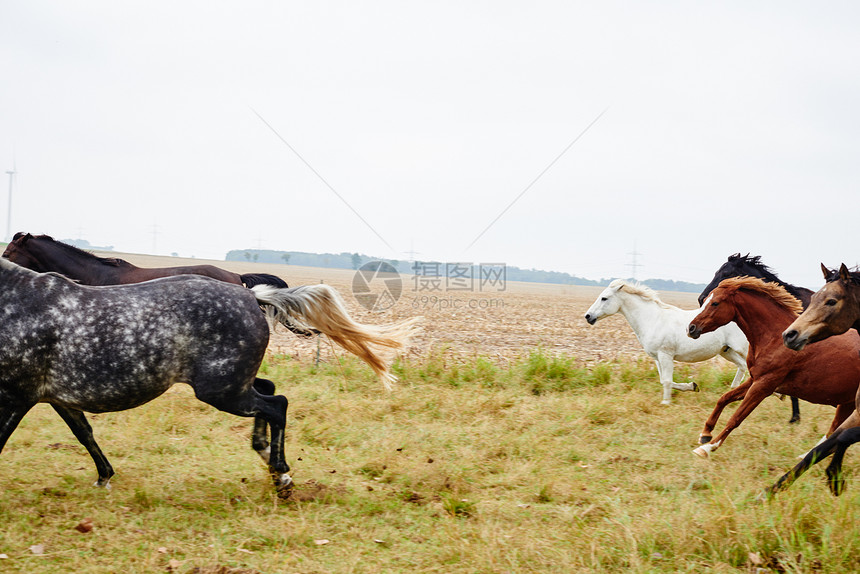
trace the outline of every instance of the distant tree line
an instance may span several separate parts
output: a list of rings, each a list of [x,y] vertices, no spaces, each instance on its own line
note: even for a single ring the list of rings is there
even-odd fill
[[[372,257],[363,254],[343,252],[338,254],[330,253],[309,253],[305,252],[248,249],[229,251],[226,257],[226,261],[244,261],[327,268],[357,269],[366,262],[383,260],[390,264],[401,274],[410,275],[416,273],[416,268],[426,270],[430,266],[444,274],[446,267],[445,262],[391,260]],[[588,279],[562,272],[520,268],[515,266],[505,265],[506,281],[537,282],[541,283],[590,286],[607,286],[614,278],[595,280]],[[645,279],[642,283],[658,291],[701,292],[706,284],[662,279]],[[474,270],[476,277],[479,271]]]

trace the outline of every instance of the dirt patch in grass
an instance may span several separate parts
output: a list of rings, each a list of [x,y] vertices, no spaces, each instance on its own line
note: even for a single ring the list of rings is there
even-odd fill
[[[309,502],[324,502],[329,500],[333,497],[343,493],[343,489],[327,485],[312,479],[300,484],[295,484],[291,496],[286,500],[289,502],[298,502],[302,503]]]

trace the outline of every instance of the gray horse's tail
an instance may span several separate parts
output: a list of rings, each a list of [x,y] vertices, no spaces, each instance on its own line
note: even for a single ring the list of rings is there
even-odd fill
[[[361,324],[351,318],[339,293],[329,285],[319,284],[286,289],[278,288],[268,285],[258,285],[251,289],[260,304],[274,307],[276,320],[282,321],[286,320],[300,328],[315,329],[325,334],[346,350],[364,360],[379,377],[386,389],[391,389],[391,383],[397,379],[389,370],[390,352],[404,348],[408,342],[419,330],[420,318],[413,318],[399,323],[382,326]]]

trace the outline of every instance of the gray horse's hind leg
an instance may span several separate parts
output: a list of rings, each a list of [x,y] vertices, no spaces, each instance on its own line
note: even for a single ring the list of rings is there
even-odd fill
[[[110,488],[109,480],[115,474],[112,467],[94,439],[92,428],[84,415],[81,411],[52,404],[53,408],[64,420],[80,443],[84,446],[92,458],[96,466],[98,474],[98,479],[94,486],[101,487]]]
[[[222,411],[245,417],[259,417],[269,424],[271,435],[270,453],[268,463],[279,497],[288,498],[292,490],[292,480],[288,473],[290,469],[285,459],[284,448],[284,438],[288,400],[282,395],[263,395],[252,386],[238,389],[225,388],[225,385],[212,382],[193,381],[192,386],[198,399],[209,404]]]
[[[266,419],[257,414],[255,419],[252,437],[252,447],[267,464],[269,462],[270,452]],[[272,381],[265,379],[257,378],[254,383],[254,389],[262,395],[273,396],[275,392],[275,385]]]
[[[1,452],[9,438],[25,415],[35,405],[24,405],[12,403],[0,406],[0,452]],[[4,400],[7,398],[0,396],[0,400]]]

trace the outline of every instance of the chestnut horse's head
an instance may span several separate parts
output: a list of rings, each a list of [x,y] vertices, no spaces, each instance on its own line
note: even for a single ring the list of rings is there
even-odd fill
[[[697,340],[702,334],[710,332],[734,320],[736,311],[733,301],[733,296],[737,289],[732,279],[726,279],[713,289],[704,301],[699,313],[690,323],[688,327],[688,336]]]
[[[831,270],[822,264],[821,268],[827,283],[813,295],[809,306],[783,333],[783,341],[788,348],[799,351],[806,345],[843,333],[854,326],[860,319],[860,306],[858,306],[858,293],[860,285],[860,273],[849,271],[844,262],[838,270]]]

